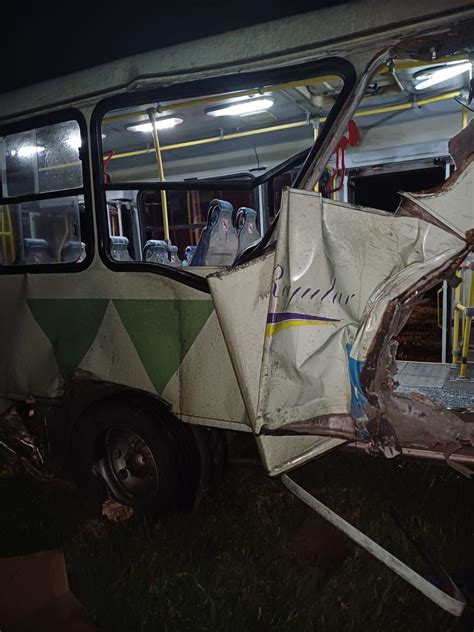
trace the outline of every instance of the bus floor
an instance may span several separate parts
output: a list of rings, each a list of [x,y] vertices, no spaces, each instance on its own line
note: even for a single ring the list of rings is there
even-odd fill
[[[398,384],[395,393],[408,396],[414,392],[425,396],[434,402],[450,409],[474,409],[474,364],[468,364],[468,374],[466,378],[459,378],[459,364],[455,366],[447,364],[429,362],[397,361],[398,370],[395,378]]]

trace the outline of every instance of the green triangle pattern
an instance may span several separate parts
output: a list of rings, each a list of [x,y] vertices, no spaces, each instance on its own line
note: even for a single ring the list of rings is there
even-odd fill
[[[148,374],[158,394],[160,394],[176,371],[214,309],[212,301],[202,300],[182,300],[129,299],[125,300],[112,300]]]
[[[28,299],[27,303],[34,318],[50,341],[53,347],[60,374],[66,380],[70,378],[96,337],[99,328],[104,316],[108,303],[108,299]]]

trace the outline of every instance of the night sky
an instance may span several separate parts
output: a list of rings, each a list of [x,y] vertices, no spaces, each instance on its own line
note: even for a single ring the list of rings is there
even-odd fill
[[[176,0],[158,0],[142,3],[131,0],[96,0],[95,5],[79,1],[75,2],[54,3],[42,2],[25,6],[22,2],[9,3],[8,17],[4,15],[2,27],[2,68],[0,83],[0,93],[5,91],[130,55],[275,19],[338,4],[347,3],[348,0],[247,0],[227,2],[223,0],[184,1]]]

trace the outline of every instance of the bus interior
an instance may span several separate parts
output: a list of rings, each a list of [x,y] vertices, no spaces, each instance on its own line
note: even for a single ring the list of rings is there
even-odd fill
[[[189,269],[202,277],[208,268],[236,265],[244,253],[256,247],[278,214],[283,189],[293,184],[309,151],[336,106],[345,82],[339,75],[317,75],[294,80],[290,74],[288,81],[266,85],[262,82],[242,89],[160,102],[137,102],[105,111],[100,124],[101,170],[105,191],[104,210],[108,239],[108,257],[117,264],[146,263]],[[472,109],[468,101],[473,62],[467,53],[438,61],[393,60],[379,69],[364,95],[336,155],[331,158],[316,188],[322,196],[344,202],[396,212],[400,199],[399,190],[422,191],[442,182],[454,169],[447,141],[468,123]],[[70,191],[83,185],[80,165],[81,133],[76,120],[5,136],[1,141],[2,184],[4,197],[57,191],[55,198],[0,206],[1,261],[5,264],[82,262],[86,255],[86,245],[81,237],[84,194]],[[431,291],[399,336],[399,359],[445,361],[450,357],[453,293],[445,284]],[[61,196],[60,190],[68,188],[68,196]],[[447,306],[441,323],[442,304]]]

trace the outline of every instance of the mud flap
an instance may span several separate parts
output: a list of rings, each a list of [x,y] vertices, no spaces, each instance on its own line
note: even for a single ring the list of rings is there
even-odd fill
[[[453,595],[442,591],[422,576],[359,530],[323,504],[299,485],[285,473],[281,478],[283,484],[294,495],[356,543],[397,574],[442,609],[455,616],[459,617],[463,612],[466,602],[460,591],[450,579]]]

